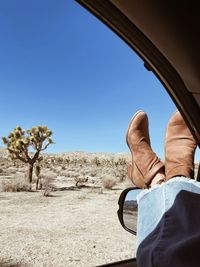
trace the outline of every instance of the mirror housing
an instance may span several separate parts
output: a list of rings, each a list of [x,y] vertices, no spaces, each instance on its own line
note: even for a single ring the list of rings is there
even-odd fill
[[[136,235],[137,231],[137,213],[138,211],[137,206],[137,202],[136,198],[139,193],[143,190],[136,187],[133,188],[128,188],[123,191],[122,192],[119,198],[118,205],[119,203],[118,216],[119,220],[123,228],[129,232],[135,235]]]

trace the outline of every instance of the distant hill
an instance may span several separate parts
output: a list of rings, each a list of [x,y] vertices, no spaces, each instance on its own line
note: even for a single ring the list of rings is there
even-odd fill
[[[70,157],[71,159],[75,159],[75,158],[79,159],[80,158],[84,158],[84,157],[90,160],[95,159],[93,158],[97,157],[100,159],[107,159],[109,160],[113,158],[116,160],[121,158],[126,159],[126,160],[131,162],[131,154],[127,152],[112,153],[102,152],[91,152],[77,151],[73,151],[71,152],[53,153],[42,153],[44,157],[61,157],[64,159]],[[4,157],[3,158],[7,157],[8,154],[6,148],[2,147],[0,147],[0,157]],[[199,163],[195,163],[195,168],[197,172],[198,164]]]
[[[90,152],[76,151],[72,151],[72,152],[54,153],[41,153],[46,157],[61,157],[64,159],[68,157],[73,158],[82,158],[86,157],[88,159],[92,159],[96,157],[104,159],[108,159],[115,158],[115,159],[124,158],[128,160],[130,159],[130,153],[123,152],[119,153],[115,153],[97,152]],[[7,149],[3,147],[0,147],[0,157],[7,157],[8,153],[7,154]]]
[[[77,151],[73,151],[71,152],[57,153],[53,153],[43,154],[49,156],[57,157],[68,158],[66,157],[75,158],[81,158],[88,157],[86,158],[91,159],[97,157],[100,159],[110,159],[114,157],[115,159],[124,158],[128,160],[129,158],[130,160],[130,154],[125,152],[121,153],[115,153],[97,152],[91,152]]]

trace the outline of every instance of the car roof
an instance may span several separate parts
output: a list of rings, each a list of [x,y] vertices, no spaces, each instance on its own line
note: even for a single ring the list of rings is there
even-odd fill
[[[124,0],[76,0],[106,24],[114,31],[142,58],[147,69],[153,71],[165,87],[172,99],[183,116],[199,146],[200,143],[200,78],[198,65],[200,57],[199,52],[200,43],[199,38],[200,21],[198,17],[198,2],[180,1],[174,1]]]

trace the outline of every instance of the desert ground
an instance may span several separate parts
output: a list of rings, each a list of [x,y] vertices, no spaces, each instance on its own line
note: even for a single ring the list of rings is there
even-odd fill
[[[27,192],[25,182],[26,166],[18,161],[14,162],[7,160],[7,154],[4,149],[0,149],[0,182],[1,186],[0,199],[0,266],[28,266],[32,267],[53,266],[94,266],[135,257],[135,237],[122,228],[117,218],[118,200],[120,193],[123,189],[132,185],[127,178],[127,163],[131,156],[125,153],[121,154],[89,153],[78,152],[58,154],[45,154],[41,169],[41,178],[43,185],[43,190],[35,190],[35,185],[33,184],[32,192]]]
[[[0,262],[0,267],[20,267],[24,266],[31,267],[55,266],[59,267],[68,266],[81,266],[90,267],[131,258],[135,256],[135,236],[125,231],[121,226],[117,218],[118,199],[122,190],[133,185],[127,177],[127,165],[130,160],[130,155],[126,153],[113,154],[76,152],[57,154],[43,154],[43,160],[41,164],[40,180],[42,185],[42,190],[36,190],[34,182],[31,192],[27,190],[27,184],[25,179],[28,167],[22,162],[8,160],[6,149],[0,149]],[[34,172],[33,181],[37,178]],[[130,222],[130,215],[127,220]]]

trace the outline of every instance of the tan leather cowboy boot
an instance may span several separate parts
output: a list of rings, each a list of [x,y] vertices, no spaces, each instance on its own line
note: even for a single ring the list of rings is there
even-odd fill
[[[150,184],[156,173],[162,169],[164,165],[157,156],[151,149],[148,127],[148,118],[145,112],[139,110],[133,117],[130,123],[127,131],[126,138],[127,144],[131,152],[132,158],[132,164],[129,164],[128,169],[128,173],[129,177],[137,187],[144,188],[148,188]]]
[[[190,178],[194,178],[194,155],[197,145],[189,129],[183,119],[179,111],[176,111],[172,116],[168,124],[165,141],[165,167],[166,181],[173,177],[178,176],[184,176]]]

